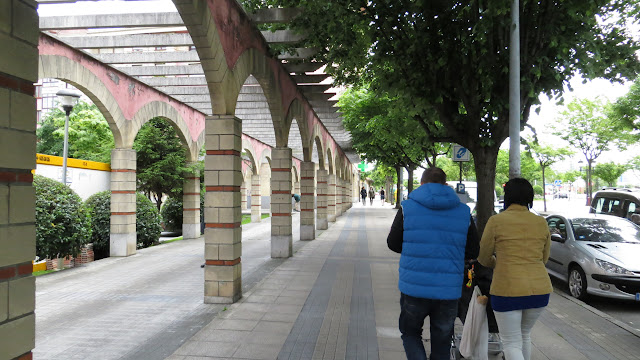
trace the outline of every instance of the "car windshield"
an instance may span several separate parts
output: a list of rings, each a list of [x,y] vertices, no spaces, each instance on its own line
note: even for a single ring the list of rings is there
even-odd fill
[[[575,239],[579,241],[604,242],[612,242],[635,243],[640,244],[640,227],[624,219],[580,218],[576,218],[572,220],[572,226],[574,231]]]

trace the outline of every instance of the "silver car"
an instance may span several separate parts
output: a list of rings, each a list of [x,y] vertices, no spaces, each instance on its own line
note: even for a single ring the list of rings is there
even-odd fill
[[[625,219],[608,215],[590,214],[572,217],[567,217],[559,215],[550,215],[546,218],[551,235],[551,245],[550,256],[547,266],[549,274],[568,282],[570,295],[582,300],[589,294],[607,297],[640,301],[640,227]]]

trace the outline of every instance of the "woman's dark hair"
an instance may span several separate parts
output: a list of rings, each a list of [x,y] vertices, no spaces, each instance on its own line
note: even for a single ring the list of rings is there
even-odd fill
[[[523,178],[513,178],[506,183],[504,187],[505,194],[504,195],[504,209],[506,209],[512,204],[517,204],[531,208],[533,205],[534,191],[532,186],[529,181]]]

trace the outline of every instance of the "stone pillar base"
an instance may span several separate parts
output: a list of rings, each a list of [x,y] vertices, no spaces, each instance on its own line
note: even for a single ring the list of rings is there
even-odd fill
[[[281,235],[277,236],[271,235],[271,258],[287,258],[292,256],[292,235]]]
[[[209,304],[231,304],[236,302],[242,298],[242,294],[240,293],[241,294],[237,294],[232,297],[207,296],[204,296],[204,303]]]
[[[251,222],[261,222],[262,220],[261,214],[257,214],[253,213],[251,215]]]
[[[196,239],[200,237],[201,235],[201,228],[200,224],[183,224],[182,231],[183,239]]]
[[[320,230],[327,230],[328,228],[328,221],[325,217],[325,219],[317,219],[317,229]]]
[[[313,225],[301,225],[300,228],[300,240],[311,240],[315,239],[315,226]]]
[[[330,222],[336,222],[336,215],[334,214],[328,214],[327,216],[327,220]]]
[[[136,233],[110,233],[110,257],[124,257],[136,254]]]

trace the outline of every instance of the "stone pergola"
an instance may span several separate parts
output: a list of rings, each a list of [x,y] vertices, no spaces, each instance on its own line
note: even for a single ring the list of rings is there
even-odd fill
[[[300,11],[295,9],[273,9],[248,16],[235,0],[173,0],[177,12],[88,16],[38,17],[36,0],[0,1],[0,43],[5,50],[0,56],[0,203],[0,348],[9,359],[29,359],[34,345],[35,280],[31,275],[31,261],[35,256],[34,194],[31,171],[35,166],[35,114],[34,83],[40,78],[55,78],[71,83],[91,98],[107,119],[114,135],[116,148],[112,154],[112,177],[111,238],[112,256],[127,256],[135,253],[135,211],[136,155],[131,146],[139,129],[152,117],[161,117],[172,123],[188,151],[188,161],[197,161],[200,148],[205,147],[205,303],[231,303],[241,298],[241,209],[248,196],[240,190],[251,188],[251,199],[260,204],[261,185],[268,184],[272,217],[271,234],[271,257],[292,257],[291,192],[302,193],[301,240],[314,240],[316,229],[324,229],[350,206],[358,188],[355,164],[359,159],[351,148],[350,136],[344,129],[325,75],[316,71],[324,64],[309,61],[314,49],[301,49],[274,59],[269,53],[269,43],[295,43],[303,37],[286,31],[259,32],[255,24],[288,21]],[[185,237],[199,236],[199,174],[186,174],[184,187]],[[72,0],[39,0],[40,4],[81,2]],[[258,221],[260,213],[252,208],[252,214]],[[268,181],[260,176],[269,173]]]

